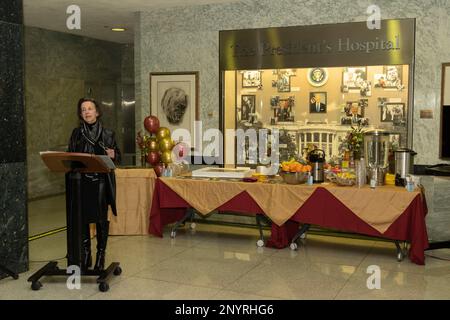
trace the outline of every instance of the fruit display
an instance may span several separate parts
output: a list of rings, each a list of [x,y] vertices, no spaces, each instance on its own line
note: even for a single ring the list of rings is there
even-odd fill
[[[287,161],[283,162],[282,161],[280,175],[287,184],[298,184],[305,183],[308,177],[308,175],[312,168],[310,165],[306,165],[294,160]]]
[[[282,162],[281,166],[281,170],[284,172],[289,172],[293,173],[298,172],[304,172],[302,173],[310,172],[312,169],[313,168],[309,165],[304,165],[294,160],[290,160],[292,161],[288,161]]]
[[[333,166],[330,164],[325,164],[324,167],[325,171],[331,172],[333,173],[337,173],[335,174],[342,172],[342,168],[338,165]]]
[[[350,171],[345,171],[347,172],[337,172],[339,173],[330,172],[330,173],[327,178],[331,181],[339,185],[344,186],[351,186],[356,184],[356,175],[355,173]]]
[[[336,174],[338,178],[345,179],[356,179],[356,175],[352,172],[341,172]]]

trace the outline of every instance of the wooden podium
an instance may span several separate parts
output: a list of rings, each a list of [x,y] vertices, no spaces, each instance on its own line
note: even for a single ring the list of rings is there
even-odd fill
[[[99,285],[99,290],[105,292],[109,290],[109,286],[108,282],[113,273],[115,276],[120,275],[122,271],[119,262],[113,262],[104,270],[81,270],[82,254],[82,241],[81,237],[82,223],[81,173],[109,173],[115,169],[114,165],[108,157],[91,154],[81,153],[55,152],[45,152],[41,154],[42,159],[51,172],[67,173],[66,182],[66,204],[67,226],[67,266],[79,266],[81,276],[98,276],[97,282]],[[35,273],[28,280],[31,284],[32,290],[39,290],[42,286],[40,278],[44,276],[71,276],[66,269],[59,269],[56,261],[51,261]]]

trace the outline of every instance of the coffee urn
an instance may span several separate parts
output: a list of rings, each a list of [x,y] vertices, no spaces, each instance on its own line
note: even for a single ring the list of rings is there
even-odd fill
[[[410,149],[405,148],[401,148],[394,151],[395,157],[395,182],[396,186],[405,186],[406,182],[405,180],[408,175],[413,173],[414,157],[417,153]]]
[[[308,153],[308,159],[311,164],[312,168],[312,174],[314,183],[320,183],[324,182],[324,169],[325,157],[325,153],[323,150],[319,149],[315,149]]]
[[[390,133],[386,131],[378,129],[374,129],[376,130],[371,130],[364,133],[364,147],[367,169],[369,181],[374,180],[377,186],[381,186],[384,185],[385,177],[388,170],[389,162],[388,163],[389,147],[389,137]]]

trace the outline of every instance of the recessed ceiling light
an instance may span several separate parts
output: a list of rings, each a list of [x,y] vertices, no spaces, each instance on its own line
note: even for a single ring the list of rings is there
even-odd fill
[[[124,28],[118,27],[114,27],[110,29],[115,32],[123,32],[127,30]]]

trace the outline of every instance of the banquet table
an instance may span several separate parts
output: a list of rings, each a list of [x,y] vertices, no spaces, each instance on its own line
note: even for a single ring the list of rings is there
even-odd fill
[[[227,211],[249,215],[264,215],[272,221],[271,235],[265,246],[277,248],[287,247],[299,228],[299,224],[310,224],[333,229],[398,241],[406,241],[410,244],[409,259],[416,264],[425,264],[424,252],[428,245],[425,217],[427,210],[425,198],[421,191],[408,192],[403,187],[385,186],[372,189],[367,186],[361,188],[353,187],[344,187],[326,183],[313,185],[290,185],[277,181],[251,183],[239,181],[182,177],[173,178],[160,177],[156,181],[150,213],[149,233],[161,237],[164,226],[182,220],[188,208],[193,208],[203,217],[214,211],[219,213]]]
[[[148,234],[148,223],[149,225],[148,213],[151,207],[153,193],[155,186],[155,181],[157,177],[153,169],[138,168],[122,169],[119,168],[115,170],[116,182],[116,198],[117,216],[113,215],[110,208],[108,213],[110,224],[109,235],[144,235]]]

